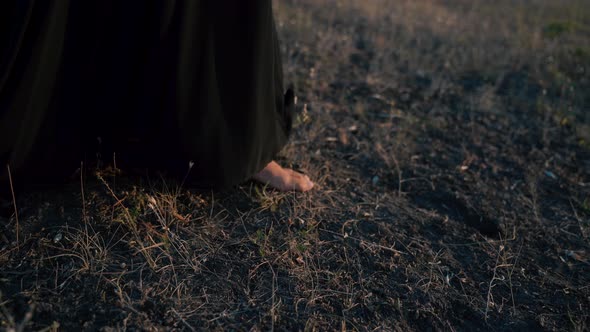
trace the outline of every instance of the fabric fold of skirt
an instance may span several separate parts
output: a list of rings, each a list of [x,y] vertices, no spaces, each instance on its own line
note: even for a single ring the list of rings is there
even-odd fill
[[[293,93],[284,91],[280,49],[270,0],[245,1],[239,0],[202,1],[194,0],[125,1],[13,0],[0,3],[0,162],[0,181],[6,181],[6,164],[10,164],[17,181],[49,182],[71,173],[84,161],[91,164],[99,160],[109,162],[111,153],[117,153],[117,164],[162,169],[184,177],[190,162],[194,163],[188,180],[204,186],[225,187],[239,183],[265,166],[283,147],[289,137],[293,113]]]

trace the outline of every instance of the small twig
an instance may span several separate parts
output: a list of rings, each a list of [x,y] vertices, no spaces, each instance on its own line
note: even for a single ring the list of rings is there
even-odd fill
[[[578,222],[578,226],[580,229],[580,233],[581,233],[583,238],[586,238],[586,233],[584,227],[582,226],[581,219],[578,214],[576,209],[573,204],[571,199],[569,199],[570,207],[571,205],[572,210],[577,222]]]
[[[116,183],[116,176],[119,172],[119,169],[117,168],[116,161],[116,152],[113,152],[113,170],[112,174],[113,186],[115,189],[117,188]]]
[[[138,249],[134,255],[139,253],[143,253],[144,251],[152,249],[161,247],[166,245],[166,243],[162,242],[145,247],[143,245],[141,249]]]
[[[276,302],[277,282],[277,276],[271,264],[269,264],[270,269],[273,275],[272,278],[272,290],[271,297],[272,303],[270,311],[271,311],[271,331],[275,331],[275,321],[277,320],[276,313],[276,307],[280,304],[280,300],[279,298],[279,303]]]
[[[28,309],[24,316],[23,320],[18,324],[15,330],[16,332],[20,332],[24,331],[27,325],[32,319],[35,308],[35,304],[31,304]]]
[[[180,195],[179,194],[180,189],[181,190],[191,171],[194,165],[194,163],[191,159],[191,161],[189,161],[189,167],[180,185],[177,189],[176,196]]]
[[[8,325],[13,326],[17,325],[16,324],[13,315],[9,312],[5,306],[6,303],[9,303],[9,301],[3,301],[5,302],[0,302],[0,317],[3,321],[4,323],[8,322]],[[2,293],[0,290],[0,301],[2,298]]]
[[[17,246],[19,243],[19,223],[18,212],[16,202],[16,198],[14,190],[10,167],[7,163],[7,171],[8,171],[10,187],[13,201],[13,205],[15,214],[16,224],[16,236]]]
[[[512,276],[515,268],[516,268],[518,260],[520,256],[523,245],[522,243],[521,243],[513,264],[512,263],[512,268],[509,274],[508,275],[509,277],[509,281],[511,296],[513,308],[513,315],[517,314],[516,313],[516,307],[515,303],[514,296],[512,281]]]
[[[492,288],[494,287],[493,283],[495,279],[496,281],[497,270],[499,266],[500,254],[501,249],[498,253],[497,259],[493,270],[493,275],[489,283],[487,296],[486,305],[484,316],[486,322],[488,318],[488,314],[490,303],[492,300]]]
[[[49,326],[43,329],[39,330],[39,332],[56,331],[58,331],[58,329],[60,326],[59,322],[55,321],[53,321],[53,323]]]
[[[192,331],[195,331],[195,328],[193,327],[184,319],[182,317],[174,308],[172,308],[172,312],[177,315],[177,316],[186,327]]]
[[[392,247],[389,247],[385,246],[372,242],[371,242],[358,238],[347,235],[343,235],[339,233],[323,229],[321,229],[321,230],[334,235],[342,237],[343,239],[346,238],[357,241],[361,244],[374,247],[380,249],[387,251],[389,251],[395,254],[408,254],[405,252],[397,250]]]
[[[83,174],[84,166],[83,161],[81,161],[80,174],[81,198],[82,196],[82,206],[83,218],[85,225],[87,221],[87,219],[86,206],[84,188],[83,178]]]

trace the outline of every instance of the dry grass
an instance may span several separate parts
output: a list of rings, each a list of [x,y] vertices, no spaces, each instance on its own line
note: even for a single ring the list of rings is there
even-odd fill
[[[59,190],[21,194],[17,201],[21,239],[16,242],[16,214],[0,218],[0,328],[8,330],[186,330],[399,330],[586,330],[590,324],[590,230],[590,118],[586,109],[590,103],[590,6],[584,1],[486,1],[291,0],[275,2],[287,80],[296,84],[300,108],[306,107],[290,143],[279,161],[309,174],[319,185],[312,193],[278,193],[250,182],[225,192],[197,191],[167,179],[136,178],[103,171]]]

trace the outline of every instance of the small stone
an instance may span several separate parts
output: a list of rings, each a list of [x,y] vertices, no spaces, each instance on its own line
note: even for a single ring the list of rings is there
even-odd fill
[[[379,176],[374,176],[372,179],[372,184],[376,186],[378,183],[380,179]]]
[[[552,172],[547,170],[543,173],[545,173],[545,175],[555,180],[557,179],[557,176]]]
[[[55,243],[56,243],[62,240],[63,236],[62,233],[58,233],[54,236],[53,241]]]

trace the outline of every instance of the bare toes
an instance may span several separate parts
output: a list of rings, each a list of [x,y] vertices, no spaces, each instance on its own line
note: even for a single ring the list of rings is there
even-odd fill
[[[255,175],[254,179],[271,186],[281,191],[292,191],[292,190],[305,192],[311,190],[314,186],[314,184],[307,175],[295,171],[291,169],[282,168],[274,161],[267,165],[264,170]]]

